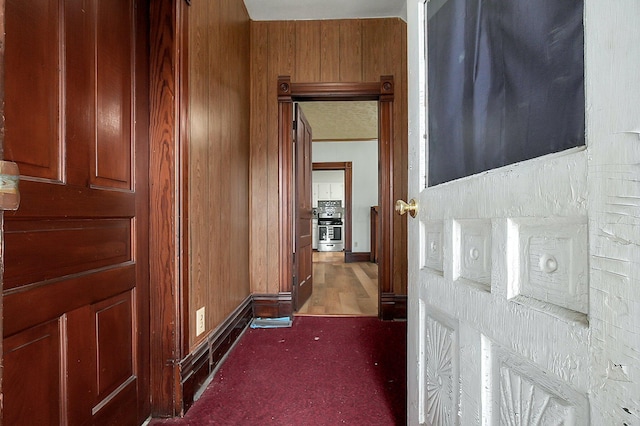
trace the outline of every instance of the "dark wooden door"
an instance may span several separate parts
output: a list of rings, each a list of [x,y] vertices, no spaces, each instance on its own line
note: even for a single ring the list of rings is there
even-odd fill
[[[85,424],[138,425],[149,412],[148,199],[148,5],[145,0],[6,0],[5,91],[6,112],[4,157],[20,165],[21,205],[17,212],[5,214],[4,329],[4,425]]]
[[[312,144],[312,130],[299,105],[295,104],[294,140],[295,146],[295,189],[295,230],[294,281],[295,309],[299,309],[308,299],[312,295],[313,287],[312,262],[313,258],[312,245],[312,158],[311,154]]]

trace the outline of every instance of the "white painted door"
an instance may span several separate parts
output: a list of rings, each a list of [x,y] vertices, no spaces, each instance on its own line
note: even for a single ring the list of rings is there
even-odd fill
[[[422,42],[424,1],[408,0],[409,126],[409,196],[418,199],[419,217],[409,220],[408,424],[447,425],[640,425],[640,165],[640,79],[636,78],[640,63],[640,25],[640,6],[636,0],[613,2],[585,0],[585,73],[587,146],[535,159],[433,187],[427,187],[426,108],[424,49]]]

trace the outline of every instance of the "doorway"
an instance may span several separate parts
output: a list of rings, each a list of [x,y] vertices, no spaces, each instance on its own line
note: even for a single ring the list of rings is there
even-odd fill
[[[293,103],[307,101],[351,101],[355,100],[378,101],[378,189],[379,233],[380,237],[377,241],[393,241],[393,185],[392,162],[393,106],[393,77],[386,76],[381,78],[380,82],[370,83],[291,83],[290,77],[280,77],[278,83],[279,144],[280,198],[280,262],[281,283],[291,283],[290,291],[295,294],[294,258],[295,254],[289,248],[293,247],[294,231],[291,221],[292,213],[295,209],[294,200],[290,195],[295,185],[295,178],[293,165],[294,151],[292,140],[291,121],[284,118],[293,116]],[[386,312],[393,312],[394,306],[388,301],[393,300],[393,291],[392,274],[394,261],[393,256],[393,244],[378,244],[375,250],[378,254],[378,285],[377,310],[379,318],[387,318],[385,307],[390,308]],[[300,306],[293,306],[294,311],[300,310]]]
[[[313,270],[314,290],[310,299],[298,309],[297,315],[374,316],[378,316],[378,264],[371,262],[371,234],[370,217],[371,207],[378,202],[378,177],[377,102],[367,107],[372,118],[360,120],[374,127],[373,131],[358,133],[356,138],[339,140],[340,130],[331,136],[319,129],[317,142],[315,135],[313,146],[313,204],[319,217],[319,235],[323,234],[323,214],[325,210],[323,200],[328,197],[340,202],[344,230],[343,247],[336,251],[328,250],[319,243],[313,253]],[[349,105],[355,106],[355,115],[362,114],[362,105],[343,101],[340,109],[348,122],[358,119],[346,116]],[[314,121],[313,113],[305,112],[313,129]],[[327,185],[335,185],[329,188],[331,196],[327,194]],[[321,118],[315,124],[323,125]],[[327,160],[353,160],[349,161],[331,161]]]

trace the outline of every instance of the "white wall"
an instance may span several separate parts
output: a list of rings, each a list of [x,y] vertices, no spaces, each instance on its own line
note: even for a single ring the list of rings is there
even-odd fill
[[[312,162],[352,162],[353,183],[352,190],[352,252],[370,252],[370,207],[378,204],[378,141],[362,141],[360,142],[314,142],[312,149]]]

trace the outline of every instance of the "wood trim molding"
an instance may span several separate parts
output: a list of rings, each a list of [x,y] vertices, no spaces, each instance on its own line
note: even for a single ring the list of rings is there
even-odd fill
[[[278,171],[279,177],[279,206],[280,242],[279,246],[280,258],[280,279],[279,288],[280,292],[287,292],[291,293],[293,284],[293,256],[294,236],[292,231],[293,227],[292,221],[294,217],[293,196],[295,189],[294,185],[293,130],[293,101],[291,95],[290,77],[278,77],[278,119],[279,163]]]
[[[345,241],[344,245],[345,253],[352,250],[352,203],[353,181],[353,173],[352,162],[318,162],[316,163],[312,163],[312,170],[344,170],[345,196],[345,205],[344,230]]]
[[[293,180],[292,123],[292,107],[294,101],[361,100],[377,100],[379,115],[379,174],[380,242],[386,241],[386,244],[379,243],[379,313],[382,318],[382,293],[393,293],[393,193],[393,142],[394,120],[393,114],[394,98],[394,76],[381,76],[380,82],[350,83],[292,83],[289,76],[279,76],[278,81],[278,110],[280,211],[279,212],[280,236],[279,244],[280,256],[280,293],[290,293],[292,289],[293,264],[292,259],[293,244],[292,225]]]
[[[181,309],[184,283],[181,276],[182,269],[180,252],[182,246],[180,229],[181,187],[182,173],[176,159],[182,162],[180,143],[180,102],[181,42],[184,3],[171,0],[158,0],[150,3],[150,116],[149,128],[150,150],[149,162],[150,202],[150,253],[155,253],[150,258],[150,282],[154,283],[150,290],[151,360],[151,414],[155,417],[172,417],[180,414],[183,406],[179,363],[182,356],[183,342]]]
[[[380,307],[380,318],[384,320],[407,320],[407,295],[397,295],[393,293],[384,293],[380,295],[381,302]]]
[[[254,317],[266,318],[293,317],[293,307],[292,292],[282,292],[278,294],[255,294],[252,296],[253,304],[253,313]]]
[[[369,252],[356,252],[356,253],[349,251],[345,251],[345,263],[364,262],[370,262],[371,253]]]
[[[248,296],[220,325],[215,331],[209,335],[181,361],[181,382],[183,398],[183,412],[185,412],[192,406],[196,392],[200,389],[210,375],[215,372],[221,361],[230,350],[248,326],[252,318],[252,297]]]

